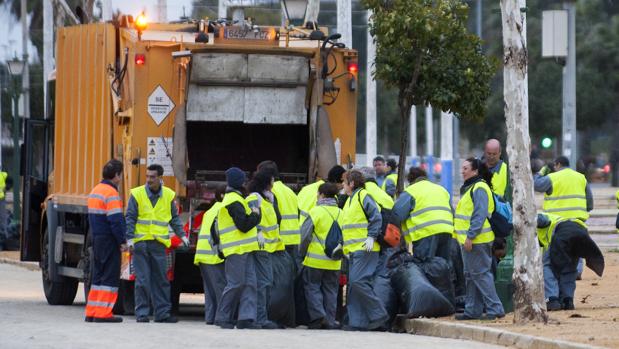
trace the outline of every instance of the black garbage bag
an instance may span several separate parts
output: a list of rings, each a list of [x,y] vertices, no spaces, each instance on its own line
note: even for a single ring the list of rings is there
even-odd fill
[[[443,258],[436,256],[417,264],[423,271],[429,282],[436,288],[449,300],[452,305],[456,306],[454,284],[452,278],[452,270],[450,264]]]
[[[389,319],[383,324],[382,329],[386,330],[390,330],[394,319],[398,312],[398,301],[396,292],[393,289],[391,285],[391,280],[387,277],[379,276],[374,279],[373,286],[373,290],[376,295],[381,301],[389,316]]]
[[[406,314],[409,318],[422,317],[438,317],[452,315],[455,311],[454,306],[445,296],[428,281],[423,272],[415,263],[408,263],[398,268],[393,274],[391,278],[391,283],[398,297],[401,312]]]
[[[284,251],[272,253],[273,281],[273,286],[270,293],[270,299],[269,303],[268,316],[270,320],[287,327],[295,327],[295,309],[294,290],[295,268],[294,261],[291,256]]]
[[[452,266],[453,272],[454,284],[454,288],[456,299],[464,298],[466,291],[464,274],[463,267],[463,262],[460,245],[456,239],[451,239],[449,247],[450,249],[450,261]]]

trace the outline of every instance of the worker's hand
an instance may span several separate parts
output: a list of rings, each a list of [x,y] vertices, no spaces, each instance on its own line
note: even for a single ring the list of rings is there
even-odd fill
[[[134,251],[134,243],[132,239],[128,239],[130,240],[127,240],[126,244],[128,249],[131,253]]]
[[[549,167],[549,166],[546,165],[544,166],[540,169],[539,173],[541,176],[545,176],[549,174],[551,171]]]
[[[465,250],[465,251],[469,252],[472,251],[473,245],[472,240],[467,237],[465,241],[463,246]]]
[[[257,207],[252,207],[251,210],[252,212],[258,214],[259,216],[260,212],[260,209]]]
[[[188,240],[187,236],[183,236],[181,239],[184,247],[189,247],[190,243],[189,238]]]
[[[260,230],[257,234],[257,238],[259,247],[260,249],[264,249],[265,245],[265,239],[264,235]]]
[[[367,238],[363,244],[363,248],[368,252],[371,252],[373,249],[375,241],[374,238],[370,237],[367,237]]]

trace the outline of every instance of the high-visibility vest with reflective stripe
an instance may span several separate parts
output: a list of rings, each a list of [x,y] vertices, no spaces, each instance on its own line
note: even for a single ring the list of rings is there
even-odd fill
[[[1,171],[0,172],[0,200],[4,199],[5,197],[6,177],[7,179],[8,174],[7,172]]]
[[[319,186],[326,182],[322,180],[318,180],[317,182],[304,186],[300,191],[297,196],[298,200],[299,216],[299,226],[301,226],[308,215],[310,210],[315,206],[318,198],[318,190]]]
[[[448,192],[443,187],[428,180],[421,180],[407,187],[405,191],[415,199],[415,206],[411,212],[403,227],[403,233],[407,243],[441,233],[447,233],[452,234],[454,230],[453,220],[453,216],[450,204],[450,197]]]
[[[558,225],[563,222],[570,221],[574,222],[580,225],[587,230],[587,225],[579,219],[572,219],[566,218],[553,214],[543,213],[550,221],[550,225],[544,228],[537,228],[538,239],[541,245],[546,249],[548,248],[552,240],[552,237]]]
[[[552,184],[552,195],[545,194],[543,208],[544,212],[558,215],[567,218],[577,218],[586,221],[590,215],[587,210],[586,195],[586,189],[587,181],[585,176],[569,168],[565,168],[561,170],[550,174],[548,176]]]
[[[343,252],[348,255],[353,252],[363,250],[363,244],[368,236],[368,220],[362,205],[368,193],[365,189],[359,189],[352,196],[347,199],[343,211],[343,216],[341,221],[344,244]],[[374,243],[373,251],[380,251],[380,247],[378,243]]]
[[[175,196],[175,192],[169,188],[161,185],[161,195],[153,207],[146,190],[146,186],[142,186],[131,189],[131,194],[137,202],[138,208],[138,215],[135,227],[135,235],[134,242],[150,240],[155,240],[163,244],[167,247],[170,247],[171,243],[169,236],[168,225],[172,218],[171,207],[172,202]]]
[[[243,197],[238,192],[228,192],[225,195],[217,217],[217,224],[220,241],[220,249],[226,257],[235,253],[240,255],[259,250],[257,239],[257,229],[255,227],[244,233],[237,228],[232,218],[228,213],[227,206],[235,202],[239,202],[244,208],[247,215],[251,213],[251,210]]]
[[[619,189],[616,194],[617,206],[618,210],[619,208]]]
[[[478,234],[472,242],[476,244],[486,243],[494,241],[494,234],[487,217],[489,217],[494,210],[494,202],[492,192],[489,187],[484,181],[480,181],[470,186],[470,187],[461,197],[456,209],[456,213],[454,217],[454,222],[456,237],[460,244],[464,244],[470,226],[470,222],[474,209],[474,205],[471,193],[472,190],[485,190],[489,201],[487,216],[483,224],[481,232]]]
[[[380,208],[385,208],[390,210],[393,209],[394,203],[393,198],[380,188],[379,188],[377,184],[373,182],[365,182],[365,188],[367,192],[372,198],[378,204]]]
[[[263,198],[260,205],[261,215],[261,220],[257,227],[263,234],[265,241],[264,251],[271,253],[285,250],[284,244],[279,234],[279,227],[277,222],[277,218],[274,206],[267,200]],[[256,194],[250,194],[246,200],[249,203],[258,200]]]
[[[298,245],[300,242],[300,234],[299,217],[298,200],[296,194],[288,187],[280,181],[275,181],[273,185],[272,191],[277,200],[278,208],[281,216],[280,229],[280,236],[285,245]]]
[[[224,260],[220,258],[217,253],[213,248],[211,243],[212,241],[211,230],[218,214],[222,206],[222,202],[216,202],[210,209],[205,212],[200,230],[196,247],[196,251],[194,259],[194,265],[203,264],[215,265],[224,262]]]
[[[505,196],[505,192],[507,187],[507,182],[508,168],[506,163],[502,161],[499,171],[494,173],[493,174],[491,184],[492,182],[493,191],[497,194],[503,197]]]
[[[329,231],[334,221],[337,220],[341,227],[343,219],[343,213],[337,206],[317,205],[310,210],[309,215],[312,221],[314,228],[312,239],[308,247],[307,253],[303,261],[303,265],[317,269],[328,270],[340,270],[341,266],[341,260],[334,260],[325,255],[325,242]]]
[[[398,186],[397,185],[398,177],[397,173],[392,173],[388,175],[387,175],[381,186],[382,191],[386,191],[387,187],[387,181],[389,180],[393,181],[394,185]]]
[[[98,183],[91,191],[88,197],[88,213],[96,215],[107,215],[107,216],[119,213],[122,213],[123,204],[118,192],[113,186],[105,183]]]

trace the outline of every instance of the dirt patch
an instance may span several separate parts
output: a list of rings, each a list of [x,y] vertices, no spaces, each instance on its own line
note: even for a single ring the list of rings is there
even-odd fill
[[[572,311],[549,312],[549,321],[547,325],[541,324],[517,325],[513,324],[513,315],[509,314],[503,319],[494,322],[468,321],[476,324],[496,328],[502,328],[508,331],[592,345],[611,348],[619,348],[619,251],[615,250],[609,251],[604,251],[606,267],[602,278],[596,276],[593,272],[586,268],[583,274],[583,279],[577,282],[577,287],[574,301],[576,309]],[[442,320],[454,321],[453,318],[443,318]]]

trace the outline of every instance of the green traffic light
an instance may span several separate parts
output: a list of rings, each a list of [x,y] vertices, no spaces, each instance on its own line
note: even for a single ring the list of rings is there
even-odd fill
[[[541,143],[543,148],[547,148],[546,149],[551,147],[553,142],[552,143],[552,139],[548,137],[544,137],[546,138],[543,138]]]

